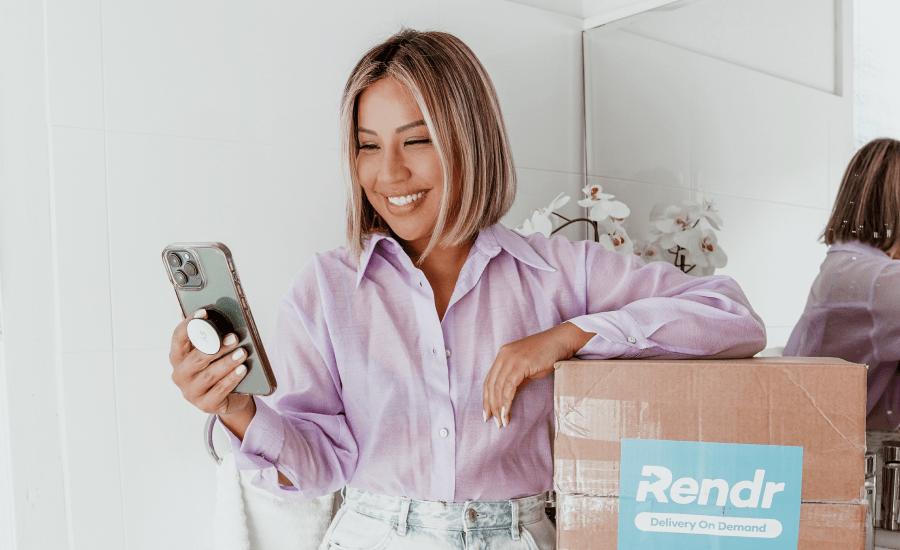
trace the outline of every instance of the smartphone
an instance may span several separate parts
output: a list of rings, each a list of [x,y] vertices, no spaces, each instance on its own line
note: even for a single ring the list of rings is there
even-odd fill
[[[163,249],[162,257],[169,279],[175,290],[183,315],[191,315],[197,309],[206,309],[210,318],[220,320],[219,325],[224,325],[223,330],[235,333],[239,340],[238,345],[248,353],[244,363],[248,370],[245,376],[232,392],[257,395],[269,395],[275,391],[277,385],[240,282],[233,258],[228,248],[222,243],[212,242],[207,243],[173,243]]]

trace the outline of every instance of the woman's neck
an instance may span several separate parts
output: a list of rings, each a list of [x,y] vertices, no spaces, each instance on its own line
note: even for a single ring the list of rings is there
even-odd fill
[[[418,266],[422,271],[432,288],[434,295],[435,305],[439,319],[443,319],[453,293],[460,272],[467,259],[474,240],[463,244],[449,247],[435,246]],[[403,247],[415,264],[422,253],[409,243],[403,243]]]

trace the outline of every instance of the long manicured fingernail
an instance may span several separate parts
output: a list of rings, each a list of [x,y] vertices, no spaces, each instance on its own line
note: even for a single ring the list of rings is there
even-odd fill
[[[486,422],[488,418],[488,414],[487,411],[483,411],[483,414],[484,422]]]
[[[237,376],[241,376],[247,371],[246,366],[242,364],[235,369],[234,374]]]
[[[223,343],[227,346],[233,345],[237,340],[237,338],[235,334],[230,334],[224,338]]]
[[[194,313],[193,318],[204,318],[208,315],[205,309],[200,309]]]
[[[499,419],[496,417],[494,417],[496,423],[498,428],[501,428],[501,424]]]
[[[241,359],[242,358],[243,358],[245,351],[241,348],[240,348],[234,352],[231,357],[232,359],[236,361]]]
[[[501,410],[501,414],[502,424],[504,427],[508,425],[508,418],[506,412],[505,405]]]

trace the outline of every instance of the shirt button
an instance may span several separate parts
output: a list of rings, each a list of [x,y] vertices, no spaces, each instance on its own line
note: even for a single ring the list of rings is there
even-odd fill
[[[421,288],[423,285],[423,284],[420,280],[419,284]]]
[[[445,429],[441,429],[439,433],[441,437],[446,437],[449,435],[449,431],[448,430],[444,428]]]
[[[627,339],[628,342],[632,344],[636,343],[636,338],[632,336],[629,336]]]
[[[449,358],[450,358],[451,354],[451,351],[448,349],[446,349],[445,352],[446,357]]]

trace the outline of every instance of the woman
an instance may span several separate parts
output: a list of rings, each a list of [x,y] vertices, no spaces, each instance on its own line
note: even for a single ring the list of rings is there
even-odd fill
[[[176,329],[171,352],[175,380],[192,403],[218,416],[230,431],[239,468],[260,470],[256,483],[286,498],[308,498],[348,486],[346,501],[331,527],[322,548],[376,548],[555,547],[555,532],[543,513],[545,492],[552,490],[553,364],[576,355],[595,358],[631,357],[748,356],[765,347],[764,328],[737,285],[727,277],[696,279],[664,264],[645,266],[636,257],[624,258],[593,243],[521,236],[499,224],[515,195],[515,173],[496,94],[484,69],[464,43],[446,33],[403,31],[369,51],[352,71],[342,101],[342,139],[348,187],[348,248],[318,255],[300,272],[282,301],[269,353],[279,388],[269,399],[227,394],[241,378],[241,356],[213,361],[190,348],[183,324]]]
[[[847,168],[823,237],[830,248],[811,290],[806,307],[785,348],[784,355],[834,357],[868,365],[867,430],[896,430],[900,425],[900,287],[900,197],[900,140],[878,139],[869,143],[857,152]]]

